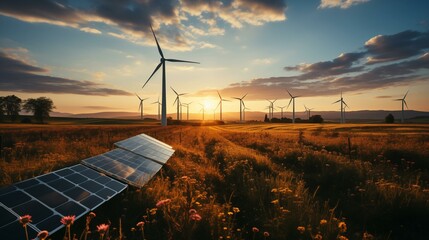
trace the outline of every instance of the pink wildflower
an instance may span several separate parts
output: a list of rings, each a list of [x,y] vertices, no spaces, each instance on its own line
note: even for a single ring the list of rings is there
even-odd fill
[[[40,231],[37,236],[40,240],[43,240],[47,238],[49,234],[49,232],[45,230],[41,231]]]
[[[269,232],[265,232],[263,233],[264,237],[269,237],[270,236]]]
[[[107,231],[109,227],[110,226],[106,224],[102,224],[97,226],[97,231],[98,231],[100,235],[104,235]]]
[[[189,212],[190,215],[196,214],[198,212],[194,209],[190,209]]]
[[[23,215],[25,216],[21,216],[19,219],[19,222],[24,226],[25,226],[29,223],[32,222],[31,218],[33,217],[30,215]]]
[[[201,221],[202,219],[202,218],[199,214],[195,213],[196,214],[192,214],[190,217],[191,220],[196,221]]]
[[[160,200],[160,201],[156,203],[156,207],[159,208],[170,203],[171,201],[171,199],[166,199],[164,200]]]
[[[145,223],[142,221],[141,221],[137,223],[136,226],[142,229],[144,227]]]
[[[75,219],[75,215],[71,215],[69,216],[65,216],[61,219],[61,223],[64,225],[69,226],[73,224]]]
[[[256,233],[260,231],[259,230],[257,227],[253,227],[252,230],[255,234]]]

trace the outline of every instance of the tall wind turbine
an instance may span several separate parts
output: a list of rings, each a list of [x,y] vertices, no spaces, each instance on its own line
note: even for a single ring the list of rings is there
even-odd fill
[[[287,91],[291,98],[287,107],[288,108],[291,103],[292,101],[293,103],[293,114],[292,123],[295,123],[295,98],[299,97],[301,96],[293,96],[287,89]]]
[[[136,95],[140,101],[139,108],[139,109],[141,112],[141,119],[143,119],[143,102],[149,98],[146,98],[142,99],[141,97],[136,94]]]
[[[202,110],[202,120],[204,121],[205,108],[203,104],[200,103],[201,107],[202,107],[200,111],[201,112]]]
[[[247,92],[243,97],[240,98],[236,97],[232,97],[235,99],[239,100],[240,104],[240,122],[244,121],[243,120],[243,113],[242,109],[244,105],[243,99],[247,96]]]
[[[315,109],[313,108],[307,108],[305,104],[304,106],[306,111],[308,115],[308,119],[310,120],[311,114],[311,110]]]
[[[346,103],[343,98],[342,93],[341,91],[341,96],[339,100],[335,101],[333,104],[340,102],[340,108],[341,112],[340,119],[340,123],[344,123],[345,122],[344,117],[344,110],[346,105],[348,107]]]
[[[182,106],[185,106],[187,109],[187,120],[189,120],[189,106],[192,102],[188,103],[183,103]]]
[[[405,99],[408,93],[408,90],[402,99],[397,99],[394,101],[401,101],[402,106],[401,117],[401,123],[404,123],[404,103],[408,110],[408,107]]]
[[[200,64],[197,62],[189,61],[174,59],[168,59],[164,58],[164,55],[158,42],[154,32],[151,25],[151,30],[155,39],[157,45],[158,51],[161,57],[160,62],[155,69],[148,79],[144,84],[142,88],[147,84],[152,77],[158,70],[162,65],[162,116],[161,125],[163,126],[167,126],[167,116],[166,86],[166,73],[165,66],[166,66],[165,62],[176,62],[191,63]]]
[[[281,119],[283,119],[283,113],[284,111],[282,110],[288,106],[282,106],[284,107],[280,106],[276,106],[281,109]]]
[[[271,101],[267,99],[266,99],[269,103],[270,101],[269,112],[269,118],[271,119],[273,118],[274,110],[274,102],[275,102],[278,100],[276,99],[272,101]]]
[[[218,95],[220,100],[219,99],[219,103],[218,105],[215,109],[218,107],[220,107],[220,121],[221,121],[223,120],[222,115],[222,102],[225,101],[229,101],[229,100],[222,98],[222,97],[219,92],[220,91],[217,91]]]
[[[160,120],[160,106],[162,105],[160,101],[159,100],[159,96],[157,101],[152,103],[153,104],[157,104],[158,108],[158,120]]]
[[[171,88],[174,92],[176,94],[176,98],[173,104],[173,105],[176,104],[177,106],[177,120],[181,120],[181,107],[180,96],[182,96],[188,93],[180,93],[180,94],[171,87]]]

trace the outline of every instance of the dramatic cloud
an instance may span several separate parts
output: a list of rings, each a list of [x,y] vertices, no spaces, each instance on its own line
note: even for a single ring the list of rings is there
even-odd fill
[[[336,94],[340,92],[355,92],[392,86],[406,85],[415,82],[429,81],[429,41],[425,41],[429,32],[405,31],[394,35],[378,36],[367,41],[365,45],[366,51],[349,53],[344,53],[332,60],[284,67],[285,71],[297,71],[302,73],[296,76],[260,78],[233,84],[221,90],[223,94],[232,96],[248,93],[247,100],[263,100],[267,95],[276,98],[287,98],[286,88],[295,95],[310,96],[324,96]],[[213,90],[206,90],[196,94],[214,94]],[[368,64],[367,59],[376,59],[377,63]]]
[[[132,95],[125,91],[105,87],[105,85],[88,81],[80,81],[69,79],[42,75],[40,74],[49,72],[45,69],[34,66],[20,60],[15,59],[5,53],[0,51],[0,89],[3,91],[24,92],[35,93],[55,93],[57,94],[64,93],[86,95],[97,95],[101,96],[118,95]]]
[[[429,32],[422,32],[414,31],[408,30],[410,31],[405,31],[392,35],[385,36],[381,35],[376,36],[370,39],[365,43],[365,47],[370,55],[371,55],[368,59],[368,63],[374,63],[390,61],[412,57],[420,54],[429,48]]]
[[[367,2],[370,0],[321,0],[321,2],[319,6],[319,8],[331,8],[338,7],[344,9],[351,7],[351,6]]]
[[[165,44],[164,48],[177,51],[187,51],[193,49],[198,37],[212,35],[223,35],[226,31],[217,25],[219,21],[223,21],[236,28],[242,28],[244,24],[259,25],[269,22],[285,20],[286,3],[282,0],[214,0],[210,1],[200,0],[144,0],[125,0],[121,1],[103,0],[96,0],[83,4],[78,5],[74,2],[49,0],[32,1],[28,0],[1,0],[0,5],[0,14],[28,22],[39,22],[75,28],[88,33],[101,34],[100,30],[93,28],[93,23],[103,23],[111,28],[105,32],[111,36],[126,40],[138,44],[154,44],[153,39],[144,37],[151,35],[149,26],[152,25],[157,32],[158,38]],[[187,21],[189,16],[198,16],[193,26]]]

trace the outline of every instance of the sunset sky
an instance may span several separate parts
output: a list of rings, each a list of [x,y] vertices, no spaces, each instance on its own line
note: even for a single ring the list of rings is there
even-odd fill
[[[177,109],[172,105],[175,97],[171,87],[182,93],[187,93],[182,99],[183,103],[192,102],[190,112],[199,112],[201,102],[212,112],[218,101],[216,90],[232,102],[224,102],[223,111],[239,111],[239,103],[230,97],[240,97],[247,93],[245,104],[252,111],[266,111],[267,99],[278,99],[275,106],[287,105],[290,98],[285,89],[301,97],[296,99],[296,111],[304,111],[304,105],[319,111],[339,110],[339,105],[331,104],[339,99],[341,91],[351,111],[362,110],[400,110],[400,102],[393,100],[402,97],[408,90],[407,103],[411,110],[429,111],[429,1],[425,0],[230,0],[219,1],[185,0],[56,0],[0,0],[0,96],[15,94],[22,99],[44,96],[53,99],[57,112],[78,113],[113,111],[138,112],[138,100],[134,93],[148,99],[144,106],[144,112],[155,114],[158,109],[154,103],[161,94],[161,70],[157,73],[142,90],[143,85],[159,62],[160,57],[150,30],[152,24],[166,58],[173,58],[200,62],[202,64],[167,63],[167,113],[174,113]]]

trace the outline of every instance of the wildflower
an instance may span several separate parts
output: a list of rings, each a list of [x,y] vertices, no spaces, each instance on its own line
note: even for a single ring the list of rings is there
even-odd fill
[[[348,238],[344,236],[339,236],[339,238],[337,239],[342,240],[348,240]]]
[[[229,211],[227,214],[231,216],[233,215],[233,212]]]
[[[194,209],[190,209],[189,212],[190,215],[196,214],[198,212]]]
[[[341,232],[346,232],[347,231],[347,227],[346,223],[342,221],[343,222],[339,222],[338,227],[340,231]]]
[[[318,233],[318,235],[317,233],[314,237],[314,240],[322,240],[323,239],[322,235]]]
[[[279,204],[279,200],[277,199],[270,202],[273,204]]]
[[[305,227],[303,226],[298,226],[297,229],[302,235],[305,231]]]
[[[45,230],[41,231],[37,234],[38,239],[43,240],[47,238],[49,234],[49,232]]]
[[[236,213],[240,212],[240,209],[237,207],[233,207],[233,212]]]
[[[141,229],[143,229],[145,223],[142,221],[139,222],[135,225]]]
[[[270,236],[269,232],[265,232],[263,233],[264,237],[269,237]]]
[[[253,227],[252,230],[252,232],[256,233],[260,231],[259,230],[257,227]]]
[[[155,215],[157,213],[157,209],[156,208],[152,208],[151,210],[150,208],[150,213],[151,215]]]
[[[69,216],[65,216],[61,219],[61,223],[64,225],[69,226],[73,224],[75,219],[75,215],[71,215]]]
[[[327,224],[327,220],[323,219],[321,220],[320,221],[320,225],[324,225]]]
[[[105,224],[101,224],[97,226],[97,231],[99,232],[100,236],[104,236],[104,235],[107,231],[109,227],[109,225]]]
[[[190,216],[191,220],[196,221],[201,221],[202,217],[198,214],[197,213],[193,214]]]
[[[156,203],[156,207],[158,208],[168,204],[171,202],[171,199],[164,199],[166,200],[161,200]]]
[[[278,189],[276,188],[274,188],[270,191],[273,193],[279,192],[278,191]]]
[[[96,217],[96,214],[94,212],[90,212],[88,215],[89,219],[90,217],[91,219]]]
[[[364,232],[363,236],[363,240],[371,240],[375,239],[373,235],[367,232]]]
[[[23,226],[24,228],[28,223],[32,222],[31,218],[33,217],[30,215],[23,215],[25,216],[21,216],[19,219],[19,221]]]

